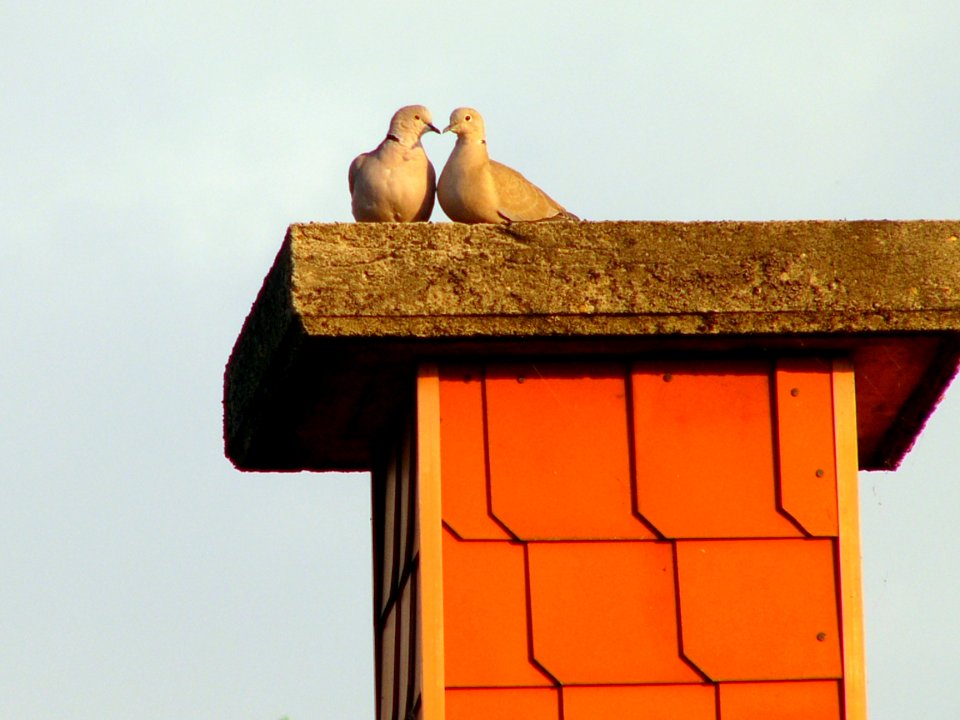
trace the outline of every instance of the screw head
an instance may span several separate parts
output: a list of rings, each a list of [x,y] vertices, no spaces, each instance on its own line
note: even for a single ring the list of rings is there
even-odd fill
[[[825,475],[825,471],[822,469],[817,469],[815,473],[816,477],[821,478]]]
[[[796,397],[798,396],[800,392],[799,388],[791,388],[790,393],[791,396]]]
[[[526,378],[522,375],[517,377],[517,382],[521,384],[525,382]]]
[[[821,642],[825,641],[827,636],[825,632],[820,632],[816,635],[816,639]]]
[[[670,382],[674,379],[672,373],[664,373],[662,377],[663,381],[666,382]]]

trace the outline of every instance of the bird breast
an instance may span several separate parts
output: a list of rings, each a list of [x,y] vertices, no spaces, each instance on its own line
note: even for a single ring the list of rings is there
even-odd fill
[[[488,157],[483,146],[457,143],[442,172],[437,187],[437,198],[442,208],[449,218],[455,222],[474,223],[492,223],[503,222],[497,212],[497,192],[490,170]]]
[[[414,221],[428,194],[432,196],[434,187],[428,187],[427,159],[422,147],[404,148],[394,143],[390,143],[397,146],[368,158],[366,172],[358,179],[354,194],[354,215],[360,219],[371,221]]]

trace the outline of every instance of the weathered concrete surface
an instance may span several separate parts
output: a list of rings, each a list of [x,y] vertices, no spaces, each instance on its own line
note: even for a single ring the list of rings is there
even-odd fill
[[[661,223],[655,222],[538,223],[503,226],[444,224],[325,224],[292,226],[230,358],[225,385],[225,437],[228,456],[242,469],[358,469],[370,467],[377,439],[410,389],[415,363],[424,358],[603,353],[636,358],[650,353],[811,352],[852,354],[857,367],[861,463],[865,469],[896,467],[956,370],[960,335],[960,221],[882,222]]]

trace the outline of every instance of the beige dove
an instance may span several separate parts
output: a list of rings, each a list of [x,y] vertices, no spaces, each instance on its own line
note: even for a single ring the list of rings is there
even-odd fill
[[[392,117],[387,135],[377,148],[355,158],[349,167],[349,186],[352,202],[352,212],[355,220],[365,222],[411,222],[429,220],[435,201],[436,175],[421,143],[423,134],[429,131],[440,132],[433,124],[429,110],[421,104],[401,107]]]
[[[463,107],[454,110],[444,132],[451,131],[458,136],[455,146],[441,173],[437,189],[437,195],[441,208],[452,221],[465,223],[504,223],[558,219],[571,220],[579,219],[518,172],[489,158],[483,118],[475,109]]]

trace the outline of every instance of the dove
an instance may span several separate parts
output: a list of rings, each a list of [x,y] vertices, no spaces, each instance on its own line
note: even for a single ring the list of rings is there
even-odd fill
[[[453,150],[441,173],[436,193],[441,207],[452,221],[465,223],[506,223],[555,219],[580,220],[519,173],[506,165],[489,159],[483,117],[474,108],[462,107],[452,111],[449,124],[442,132],[453,132],[458,136]]]
[[[432,213],[435,197],[436,175],[421,143],[422,135],[428,131],[441,132],[433,125],[430,111],[423,105],[411,105],[400,108],[393,116],[385,139],[372,151],[357,156],[350,165],[348,177],[353,217],[359,222],[404,222],[427,221]]]

